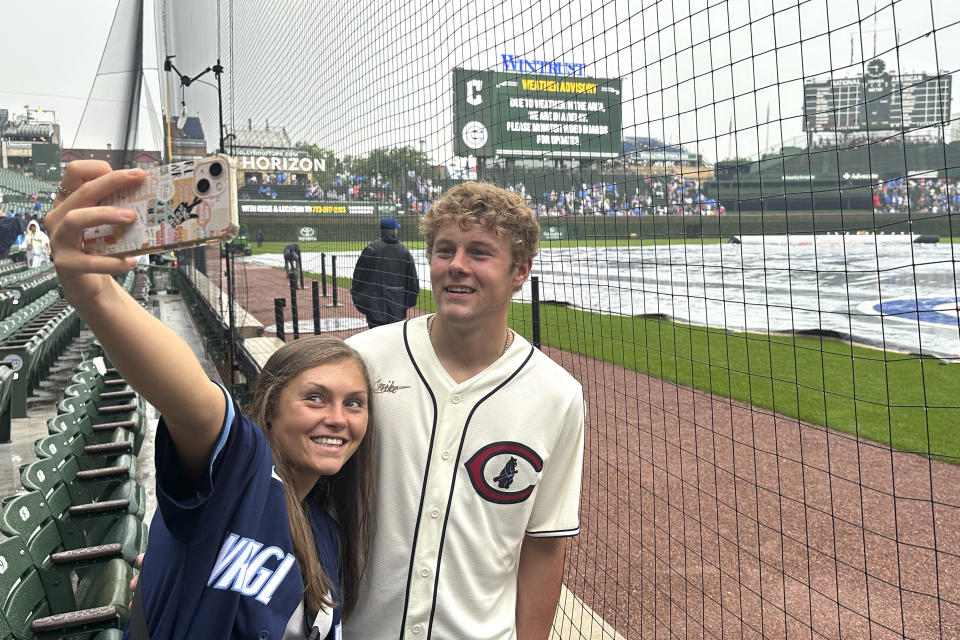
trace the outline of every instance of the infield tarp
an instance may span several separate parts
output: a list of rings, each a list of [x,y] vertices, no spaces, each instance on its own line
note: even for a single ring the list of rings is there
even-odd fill
[[[592,247],[542,250],[534,263],[533,274],[540,277],[540,300],[559,302],[584,310],[630,316],[661,315],[682,322],[728,330],[763,333],[824,332],[878,347],[944,358],[960,358],[960,323],[958,319],[958,257],[951,243],[916,244],[910,236],[820,235],[816,236],[745,236],[740,244],[677,244],[640,247]],[[358,252],[336,254],[338,277],[351,277]],[[413,251],[423,289],[430,289],[428,266],[422,251]],[[320,273],[320,253],[303,252],[303,270]],[[282,255],[261,255],[245,259],[270,266],[282,266]],[[530,301],[530,282],[516,296],[517,301]]]

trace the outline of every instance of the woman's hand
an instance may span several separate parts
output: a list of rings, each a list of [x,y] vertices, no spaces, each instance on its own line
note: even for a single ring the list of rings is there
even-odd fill
[[[142,170],[111,171],[106,163],[91,161],[76,161],[68,165],[61,184],[74,187],[72,195],[59,201],[58,206],[45,217],[44,222],[50,232],[51,250],[56,258],[55,264],[60,282],[68,299],[74,302],[93,299],[110,285],[108,274],[120,273],[136,267],[136,257],[125,258],[87,255],[83,250],[83,233],[86,228],[107,224],[127,224],[135,220],[135,212],[130,209],[112,206],[99,206],[99,202],[115,193],[132,189],[141,183],[144,175]]]

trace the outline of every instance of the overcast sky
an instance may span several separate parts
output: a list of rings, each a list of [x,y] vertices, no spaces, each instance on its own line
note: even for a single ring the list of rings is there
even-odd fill
[[[802,78],[859,75],[875,46],[888,67],[906,72],[955,71],[960,68],[960,5],[957,0],[631,0],[583,1],[415,0],[316,2],[293,0],[236,0],[222,3],[220,38],[218,42],[216,0],[161,0],[157,13],[167,19],[158,39],[183,72],[194,75],[221,56],[225,66],[225,117],[227,131],[245,125],[249,117],[257,126],[284,127],[295,141],[310,141],[343,153],[360,154],[380,145],[422,144],[435,162],[452,156],[452,94],[450,72],[452,68],[498,69],[503,52],[531,58],[586,63],[587,76],[623,78],[623,135],[647,135],[682,143],[712,160],[733,155],[749,156],[801,137]],[[4,12],[4,43],[0,50],[0,106],[21,114],[25,105],[54,110],[67,146],[104,146],[98,140],[114,137],[117,118],[110,110],[121,91],[103,76],[79,138],[77,134],[118,0],[35,0],[7,3]],[[189,113],[201,116],[210,141],[216,138],[216,92],[212,84],[195,83],[183,98]],[[161,92],[155,70],[150,94],[154,107],[177,111],[181,95],[176,84]],[[141,146],[155,146],[156,126],[143,128]]]
[[[61,124],[65,146],[71,145],[94,79],[118,0],[86,0],[79,2],[68,0],[31,0],[24,2],[6,0],[3,4],[3,40],[0,49],[0,108],[6,108],[13,114],[23,114],[25,105],[55,111],[56,121]]]

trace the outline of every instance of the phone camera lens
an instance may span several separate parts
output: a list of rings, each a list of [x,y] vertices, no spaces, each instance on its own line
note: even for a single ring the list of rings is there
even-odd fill
[[[216,177],[220,176],[223,172],[223,167],[219,162],[211,163],[209,170],[211,176]]]
[[[206,179],[200,179],[197,184],[197,191],[202,194],[207,193],[210,188],[210,182]]]

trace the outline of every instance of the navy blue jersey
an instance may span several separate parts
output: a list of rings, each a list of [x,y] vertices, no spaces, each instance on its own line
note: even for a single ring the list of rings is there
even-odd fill
[[[198,487],[185,480],[175,448],[162,417],[157,429],[156,453],[158,509],[150,526],[149,542],[140,579],[146,620],[151,640],[181,638],[282,639],[288,622],[302,601],[304,588],[299,566],[294,556],[282,483],[274,471],[270,448],[261,430],[227,399],[227,415],[210,463],[209,472]],[[338,536],[335,523],[322,507],[310,501],[314,535],[321,564],[335,586],[339,590]],[[334,612],[329,638],[339,637],[340,606]]]

